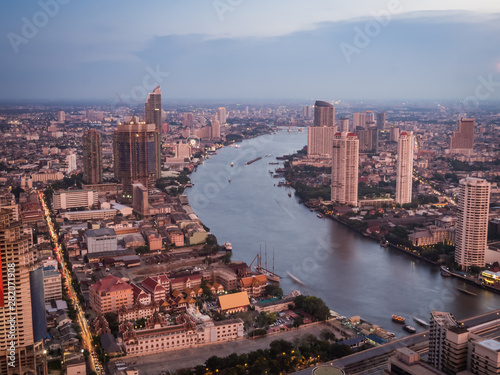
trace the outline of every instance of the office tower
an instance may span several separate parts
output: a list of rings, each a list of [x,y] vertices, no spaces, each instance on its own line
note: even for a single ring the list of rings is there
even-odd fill
[[[308,128],[308,157],[325,157],[330,159],[332,156],[332,144],[333,138],[337,130],[335,126],[335,108],[329,103],[322,101],[316,101],[314,108],[314,126]]]
[[[101,184],[103,180],[103,165],[102,142],[101,132],[94,129],[90,129],[85,131],[82,138],[83,148],[83,174],[85,184]]]
[[[10,210],[0,209],[0,257],[2,289],[0,291],[0,334],[0,374],[26,373],[38,371],[37,358],[35,354],[32,314],[30,282],[30,269],[34,264],[33,253],[30,249],[31,245],[31,236],[24,234],[21,223],[12,221],[12,214]],[[10,337],[15,334],[15,341]],[[9,366],[12,362],[14,367]],[[13,340],[14,345],[10,345]]]
[[[157,159],[159,156],[157,153],[157,146],[158,138],[155,124],[148,124],[136,121],[134,117],[130,123],[119,124],[114,133],[114,168],[115,178],[123,184],[123,189],[124,193],[128,198],[132,198],[132,183],[139,182],[149,189],[153,189],[157,178]]]
[[[335,109],[332,104],[322,101],[316,101],[314,107],[314,126],[317,127],[323,126],[324,127],[333,127],[335,124]]]
[[[378,112],[377,115],[377,119],[376,124],[378,129],[380,130],[385,128],[386,119],[385,116],[385,112]]]
[[[398,127],[394,127],[390,129],[390,141],[393,142],[398,142],[399,140],[400,129]]]
[[[144,187],[141,183],[132,183],[133,194],[132,192],[133,198],[133,208],[135,212],[143,216],[149,214],[149,204],[148,199],[149,195],[148,193],[148,189]]]
[[[217,118],[221,126],[225,124],[227,119],[227,115],[226,108],[224,107],[219,107],[217,111]]]
[[[220,139],[220,124],[218,120],[217,119],[213,119],[211,122],[211,134],[210,138],[213,139]]]
[[[458,125],[458,129],[453,135],[450,140],[450,152],[462,154],[469,155],[473,152],[474,140],[474,132],[475,120],[471,118],[461,118]]]
[[[346,117],[341,117],[339,121],[339,131],[342,132],[349,132],[349,119]]]
[[[66,156],[67,171],[68,175],[69,173],[74,171],[77,169],[76,160],[76,154],[73,153]]]
[[[60,123],[65,123],[65,112],[63,111],[58,111],[57,116],[57,122]]]
[[[378,152],[378,130],[375,126],[370,126],[368,129],[356,131],[359,139],[359,146],[360,152]]]
[[[375,119],[373,111],[365,111],[364,116],[364,122],[363,126],[366,128],[368,128],[369,125],[367,125],[375,122]]]
[[[351,133],[344,132],[340,133],[336,133],[333,140],[332,155],[332,177],[331,200],[335,202],[357,206],[358,198],[358,180],[359,158],[359,141],[355,133]]]
[[[407,203],[411,203],[412,199],[412,189],[413,167],[413,153],[414,145],[413,132],[409,131],[406,131],[401,133],[399,137],[397,157],[397,169],[396,192],[396,198],[395,202],[402,205]]]
[[[313,107],[311,106],[304,106],[303,108],[303,112],[302,114],[304,119],[309,119],[313,117]]]
[[[446,332],[451,328],[459,327],[459,323],[455,319],[452,314],[445,312],[432,311],[430,321],[429,344],[429,350],[428,359],[430,364],[437,369],[441,370],[443,367],[443,348],[446,337]]]
[[[485,267],[485,255],[487,244],[488,222],[490,194],[491,185],[486,180],[477,178],[468,177],[465,179],[460,180],[459,186],[458,207],[458,217],[455,238],[455,262],[465,270],[472,266]]]
[[[364,113],[353,113],[353,129],[356,130],[356,128],[360,127],[364,127],[365,121],[365,117]]]
[[[157,178],[161,178],[161,161],[162,157],[161,134],[161,128],[162,122],[161,118],[162,114],[161,109],[161,90],[159,85],[152,91],[154,92],[149,93],[147,99],[145,103],[145,120],[146,124],[155,124],[156,152],[156,174]]]

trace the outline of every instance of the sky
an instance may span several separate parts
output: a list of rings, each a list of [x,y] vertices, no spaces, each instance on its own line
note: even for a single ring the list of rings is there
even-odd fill
[[[125,103],[143,102],[146,92],[161,84],[163,99],[217,99],[384,100],[441,99],[464,100],[500,100],[500,3],[496,0],[481,1],[459,0],[360,0],[348,1],[326,0],[144,0],[46,0],[34,1],[2,0],[0,7],[0,100],[116,100],[118,96]]]

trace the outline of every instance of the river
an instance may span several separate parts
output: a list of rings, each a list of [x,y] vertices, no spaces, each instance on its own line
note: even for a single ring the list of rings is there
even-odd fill
[[[391,321],[391,314],[401,315],[419,331],[424,330],[411,319],[415,316],[428,321],[431,310],[448,311],[453,313],[457,319],[466,318],[500,308],[500,296],[488,291],[453,278],[445,278],[440,275],[439,268],[392,249],[382,247],[377,243],[358,234],[329,218],[319,218],[295,198],[292,189],[277,186],[279,179],[273,178],[269,172],[279,166],[268,164],[276,161],[275,157],[292,153],[302,148],[307,142],[307,132],[281,132],[243,141],[240,147],[225,147],[205,161],[191,177],[194,186],[187,191],[191,206],[202,221],[218,239],[219,243],[230,242],[233,247],[233,259],[245,261],[249,265],[259,251],[267,249],[267,266],[272,269],[274,251],[274,270],[282,277],[281,285],[285,293],[297,288],[304,294],[314,295],[323,299],[330,308],[348,317],[358,315],[369,322],[377,324],[401,337],[406,334],[399,325]],[[466,288],[478,295],[473,296],[458,292],[457,287]],[[303,281],[304,285],[298,285],[288,276],[288,272]],[[249,165],[244,163],[258,157],[263,158]]]

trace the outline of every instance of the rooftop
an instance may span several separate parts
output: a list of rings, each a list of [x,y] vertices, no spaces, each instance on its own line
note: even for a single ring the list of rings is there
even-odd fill
[[[222,310],[227,310],[244,306],[248,306],[250,304],[247,292],[239,292],[231,294],[219,296],[219,304]]]
[[[92,230],[87,230],[85,233],[87,237],[92,237],[111,236],[116,236],[115,230],[111,228],[102,228],[98,229]]]
[[[500,352],[500,342],[496,340],[492,339],[487,339],[489,340],[486,340],[478,342],[478,345],[480,345],[488,349],[498,352]]]

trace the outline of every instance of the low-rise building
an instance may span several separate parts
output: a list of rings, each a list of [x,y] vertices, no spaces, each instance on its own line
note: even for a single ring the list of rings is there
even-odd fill
[[[59,271],[53,270],[43,270],[44,284],[44,292],[45,302],[49,302],[53,300],[62,300],[62,292],[61,275]]]
[[[133,305],[133,291],[131,286],[121,279],[112,275],[107,276],[91,286],[90,291],[90,307],[98,313],[103,314],[110,312],[114,312],[117,313],[121,306],[131,309]]]
[[[57,210],[75,208],[89,208],[93,206],[97,206],[98,202],[98,194],[96,190],[60,190],[53,193],[53,201],[54,209]]]
[[[247,310],[250,304],[247,292],[242,292],[234,293],[232,294],[222,295],[218,297],[218,302],[220,310],[223,313],[231,314]]]
[[[267,277],[264,275],[256,275],[256,276],[241,278],[239,282],[240,290],[247,292],[250,297],[257,298],[261,296],[265,293],[265,288],[268,283]]]
[[[108,251],[118,251],[117,236],[114,229],[108,228],[99,228],[101,229],[89,230],[85,231],[85,235],[87,246],[88,253],[94,253]]]

